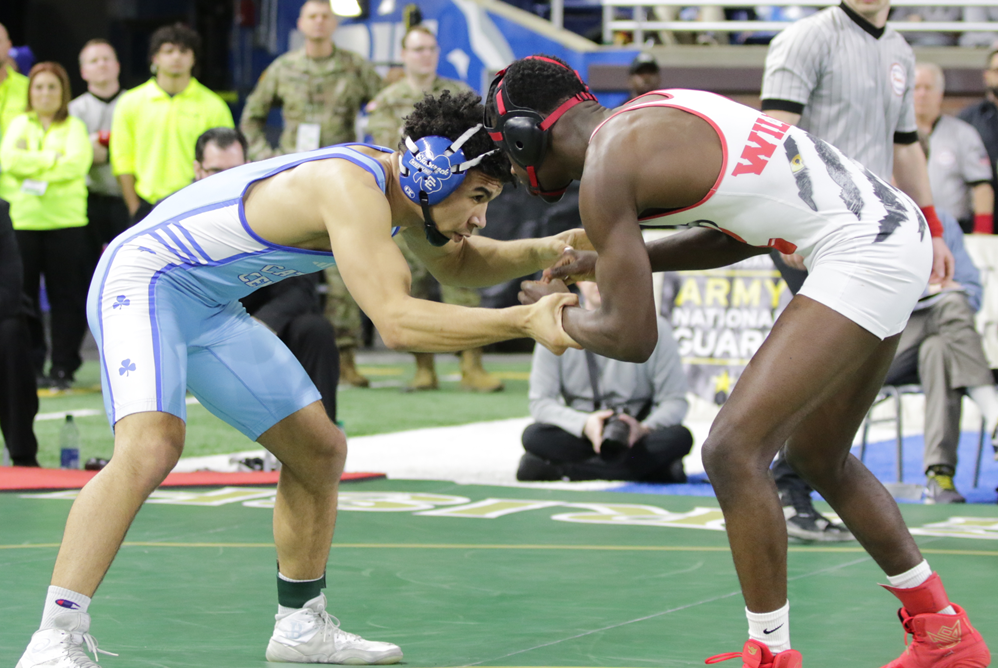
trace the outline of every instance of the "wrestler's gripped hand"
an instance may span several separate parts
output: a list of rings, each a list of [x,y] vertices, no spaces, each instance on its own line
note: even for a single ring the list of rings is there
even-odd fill
[[[544,282],[559,279],[569,284],[581,281],[594,281],[596,261],[598,256],[595,251],[583,251],[566,248],[559,259],[549,268],[544,270],[543,277]]]
[[[566,247],[581,251],[591,251],[595,250],[588,238],[587,234],[583,228],[574,228],[555,235],[554,238],[560,241]]]
[[[567,306],[577,306],[578,302],[577,295],[566,292],[559,292],[540,296],[536,302],[530,303],[530,313],[528,317],[528,332],[531,337],[557,355],[563,354],[567,348],[582,348],[564,330],[562,322],[562,311]]]
[[[518,298],[521,304],[528,305],[536,303],[545,296],[553,294],[571,294],[563,281],[556,279],[550,281],[546,280],[536,281],[527,280],[521,282],[520,291],[518,294]]]
[[[566,252],[573,250],[592,250],[592,246],[583,228],[574,228],[556,235],[540,239],[540,249],[538,258],[542,266],[550,266],[562,260]]]

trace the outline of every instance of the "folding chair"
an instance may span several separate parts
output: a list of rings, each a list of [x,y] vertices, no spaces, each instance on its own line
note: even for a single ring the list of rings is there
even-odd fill
[[[896,472],[898,484],[903,482],[903,435],[902,412],[902,399],[903,395],[922,394],[921,384],[909,383],[910,384],[884,385],[878,394],[866,416],[863,423],[859,459],[864,460],[869,431],[872,425],[893,422],[896,427],[895,441],[896,445]],[[986,422],[982,416],[976,457],[973,484],[975,489],[978,485],[986,438]],[[887,401],[892,401],[894,408],[893,415],[876,418],[872,415],[876,408]]]

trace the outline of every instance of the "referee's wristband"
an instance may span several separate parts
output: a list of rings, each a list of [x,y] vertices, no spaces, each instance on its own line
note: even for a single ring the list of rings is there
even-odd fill
[[[993,234],[993,214],[989,213],[983,213],[979,214],[974,214],[974,220],[973,233],[989,234]]]
[[[933,237],[943,237],[943,226],[936,213],[934,206],[931,205],[920,208],[925,218],[929,228],[930,234]]]

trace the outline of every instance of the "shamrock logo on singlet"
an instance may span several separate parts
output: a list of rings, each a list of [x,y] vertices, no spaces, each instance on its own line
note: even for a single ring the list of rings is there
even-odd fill
[[[121,364],[123,364],[119,370],[119,375],[123,375],[127,376],[129,371],[136,371],[136,365],[129,359],[124,359]]]
[[[122,307],[130,305],[130,300],[124,295],[118,295],[114,304],[112,304],[112,309],[116,309]]]

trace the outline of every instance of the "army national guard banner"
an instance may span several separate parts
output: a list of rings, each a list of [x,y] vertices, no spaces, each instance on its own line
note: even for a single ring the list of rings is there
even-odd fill
[[[698,271],[667,272],[662,275],[662,314],[671,324],[687,374],[690,390],[697,395],[716,404],[723,404],[748,361],[761,345],[776,319],[792,298],[792,294],[768,255],[760,255],[724,268]]]

